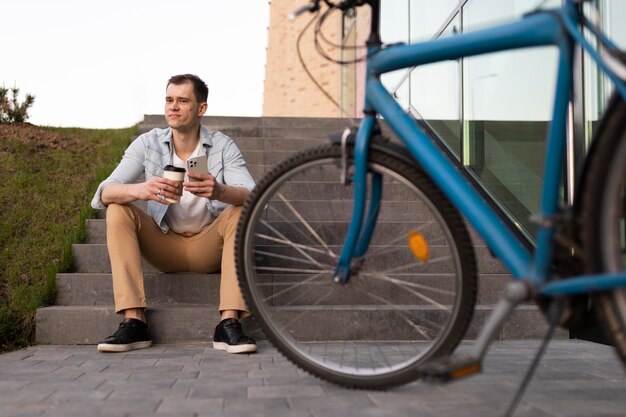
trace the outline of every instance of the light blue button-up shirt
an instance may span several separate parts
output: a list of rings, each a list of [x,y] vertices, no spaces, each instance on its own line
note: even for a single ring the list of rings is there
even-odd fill
[[[101,194],[104,187],[109,184],[116,183],[126,184],[136,182],[143,173],[147,182],[153,177],[162,177],[164,166],[173,164],[172,128],[162,129],[156,128],[135,139],[127,149],[120,163],[106,180],[100,184],[91,202],[92,207],[96,209],[102,209],[106,207],[101,200]],[[232,139],[220,132],[200,127],[200,140],[204,151],[208,157],[208,170],[216,179],[220,183],[252,190],[255,184],[247,168],[240,150]],[[165,214],[169,206],[149,199],[147,203],[147,212],[155,221],[164,233],[170,229],[164,219]],[[215,219],[229,204],[220,201],[207,199],[207,208]]]

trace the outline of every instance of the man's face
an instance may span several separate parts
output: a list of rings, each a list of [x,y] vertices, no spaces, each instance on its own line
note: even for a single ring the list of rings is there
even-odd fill
[[[194,93],[193,86],[190,82],[177,85],[175,84],[169,84],[166,89],[165,110],[165,117],[168,124],[171,128],[179,130],[186,130],[186,128],[192,128],[196,126],[206,110],[207,103],[198,103]]]

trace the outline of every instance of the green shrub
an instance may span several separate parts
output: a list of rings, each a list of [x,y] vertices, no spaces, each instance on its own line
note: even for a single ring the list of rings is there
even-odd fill
[[[28,119],[28,109],[34,104],[35,96],[27,94],[24,101],[20,103],[18,99],[19,93],[19,88],[15,87],[8,89],[4,87],[0,87],[0,124],[23,123]],[[11,97],[9,98],[9,92],[11,92]]]

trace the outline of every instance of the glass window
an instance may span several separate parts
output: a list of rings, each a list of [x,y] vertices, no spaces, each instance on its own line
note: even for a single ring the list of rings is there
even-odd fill
[[[461,74],[459,61],[446,61],[438,63],[420,66],[412,70],[410,77],[410,103],[412,111],[417,114],[419,118],[424,120],[437,135],[460,160],[461,153],[461,138],[462,128],[460,99],[461,95],[460,82]],[[460,19],[457,15],[447,27],[442,36],[448,36],[459,31]]]
[[[596,130],[601,115],[613,91],[613,85],[607,77],[601,75],[593,60],[585,53],[583,57],[584,90],[585,134],[586,144],[588,146]],[[597,2],[597,6],[601,16],[601,29],[622,49],[626,49],[626,27],[623,23],[626,18],[626,2],[619,0],[602,0]],[[592,7],[596,7],[596,4],[589,4],[585,3],[585,15],[589,15]],[[586,33],[587,38],[590,42],[595,43],[595,39],[588,33]]]
[[[558,50],[554,47],[541,47],[498,53],[464,59],[463,75],[463,100],[465,121],[463,155],[463,164],[476,176],[491,195],[527,233],[532,234],[533,228],[529,220],[530,213],[538,212],[542,182],[545,153],[545,139],[552,111],[556,81]],[[529,4],[536,6],[536,1],[473,0],[464,9],[464,31],[483,26],[487,23],[514,17],[529,10]]]
[[[407,43],[409,42],[409,0],[394,0],[392,1],[382,1],[381,5],[380,28],[382,41],[386,44],[402,42]]]
[[[626,26],[624,22],[626,19],[626,2],[622,0],[603,0],[602,13],[604,17],[606,27],[605,30],[609,35],[609,36],[622,50],[626,49]]]
[[[384,42],[388,44],[397,42],[410,43],[433,38],[442,27],[446,24],[448,19],[458,5],[459,0],[439,0],[435,3],[431,0],[395,0],[381,2],[381,35]],[[381,79],[386,88],[391,92],[403,109],[409,110],[412,93],[410,70],[404,69],[392,73],[384,74]],[[458,73],[454,78],[458,79]]]
[[[409,43],[409,0],[396,0],[394,1],[385,1],[381,2],[381,36],[382,40],[385,44],[400,43]],[[409,85],[406,81],[407,70],[403,69],[395,72],[384,74],[381,78],[382,83],[393,96],[403,109],[407,110],[409,103]]]
[[[429,0],[410,0],[410,13],[411,17],[410,28],[410,36],[411,42],[416,42],[431,39],[441,30],[441,28],[448,24],[448,20],[458,6],[459,0],[439,0],[435,1]]]
[[[561,0],[549,0],[544,2],[537,0],[469,0],[463,8],[464,14],[469,20],[464,21],[464,30],[467,31],[494,25],[519,18],[525,14],[535,9],[540,5],[542,9],[557,7],[561,4]]]

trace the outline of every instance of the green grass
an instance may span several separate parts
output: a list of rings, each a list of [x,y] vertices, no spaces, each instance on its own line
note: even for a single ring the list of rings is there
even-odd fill
[[[124,150],[136,134],[136,127],[124,129],[104,130],[42,128],[43,132],[60,138],[54,145],[44,142],[34,143],[39,139],[19,140],[17,135],[10,134],[0,135],[0,163],[3,173],[0,183],[0,350],[8,350],[34,343],[35,317],[36,309],[54,303],[55,291],[55,274],[71,269],[71,245],[85,240],[85,219],[94,217],[96,213],[89,204],[98,183],[107,176],[119,161]]]

